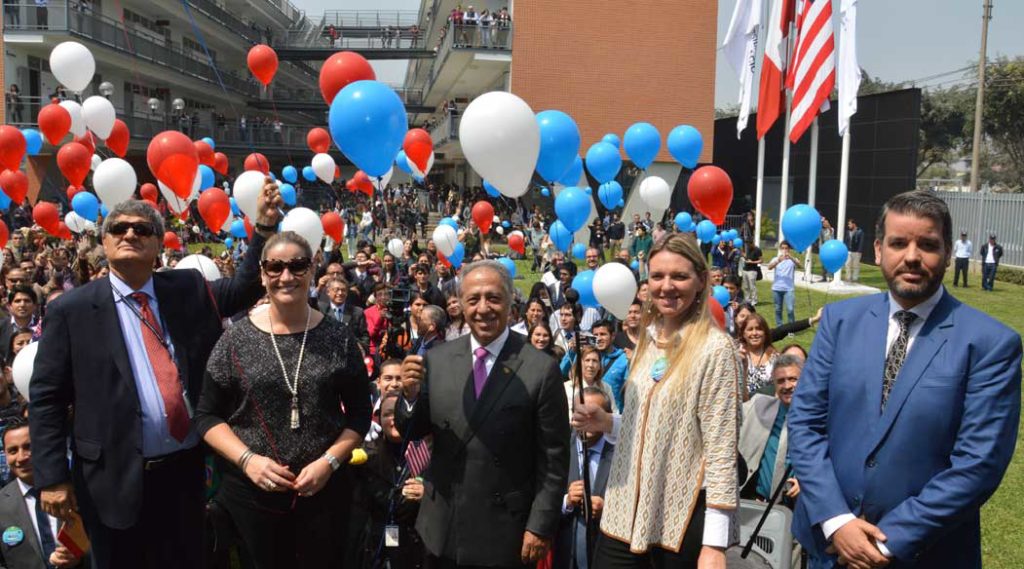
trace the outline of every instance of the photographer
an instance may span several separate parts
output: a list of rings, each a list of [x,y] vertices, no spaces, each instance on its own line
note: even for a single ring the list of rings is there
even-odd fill
[[[581,338],[581,342],[586,339],[586,345],[592,345],[600,357],[600,362],[602,371],[601,380],[608,385],[614,400],[615,408],[623,409],[623,387],[629,371],[629,360],[624,350],[615,346],[613,342],[613,324],[609,321],[603,320],[594,324],[592,328],[592,336]],[[568,377],[573,367],[575,360],[574,342],[570,342],[567,351],[560,364],[561,371],[564,376]]]

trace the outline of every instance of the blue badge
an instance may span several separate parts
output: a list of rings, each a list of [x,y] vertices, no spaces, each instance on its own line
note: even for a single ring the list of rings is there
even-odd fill
[[[660,381],[662,379],[668,368],[668,359],[664,356],[660,356],[654,363],[650,371],[651,379],[656,382]]]
[[[20,544],[24,539],[24,533],[22,529],[16,526],[12,526],[4,530],[2,537],[3,543],[9,546],[14,546]]]

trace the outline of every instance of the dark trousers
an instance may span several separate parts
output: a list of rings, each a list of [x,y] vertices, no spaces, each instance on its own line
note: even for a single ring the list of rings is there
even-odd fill
[[[982,268],[982,288],[989,291],[993,291],[994,282],[998,265],[994,263],[983,263]]]
[[[961,273],[963,276],[963,283],[965,287],[968,285],[968,280],[969,258],[956,258],[955,263],[954,286],[958,286]]]
[[[145,472],[143,479],[143,505],[137,523],[129,529],[117,529],[106,526],[101,522],[87,492],[79,492],[79,503],[84,523],[92,545],[93,569],[193,569],[203,567],[204,494],[205,473],[202,450],[197,447],[183,452],[159,467]]]
[[[705,500],[705,494],[702,490],[693,511],[693,515],[684,534],[681,546],[677,553],[655,546],[650,546],[645,553],[632,553],[628,544],[602,534],[598,537],[593,558],[593,569],[685,569],[696,568],[703,541]]]

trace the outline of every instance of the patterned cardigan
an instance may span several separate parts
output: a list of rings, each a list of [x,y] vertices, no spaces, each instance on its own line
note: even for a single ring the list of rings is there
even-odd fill
[[[625,385],[625,405],[615,454],[606,491],[600,530],[610,537],[629,544],[632,552],[643,553],[652,545],[676,552],[680,549],[700,491],[706,489],[706,506],[724,510],[735,510],[738,506],[737,455],[739,421],[739,388],[742,384],[739,361],[731,339],[714,328],[694,363],[689,377],[667,376],[656,382],[651,379],[651,368],[664,351],[651,344],[631,366],[631,373]],[[730,533],[735,540],[737,528],[731,527]]]

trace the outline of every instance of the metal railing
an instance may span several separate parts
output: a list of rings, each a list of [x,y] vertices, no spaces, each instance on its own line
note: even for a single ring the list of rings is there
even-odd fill
[[[508,27],[464,25],[456,25],[449,21],[444,30],[440,43],[435,49],[436,56],[433,61],[424,91],[428,94],[432,88],[449,56],[453,50],[489,50],[510,51],[512,47],[513,26]]]
[[[954,232],[966,231],[974,246],[974,255],[973,260],[980,261],[980,247],[986,243],[990,234],[995,234],[1004,251],[1001,263],[1020,267],[1024,265],[1024,234],[1021,230],[1024,225],[1024,194],[992,193],[988,191],[972,192],[959,192],[939,191],[935,194],[948,204],[953,222]]]
[[[376,11],[354,10],[327,10],[323,16],[322,23],[324,27],[331,25],[344,28],[381,28],[385,26],[397,27],[409,27],[419,24],[418,12],[409,10],[384,10]]]
[[[348,29],[324,27],[316,34],[311,35],[306,31],[289,30],[280,38],[274,36],[272,45],[277,48],[308,48],[312,47],[342,49],[425,49],[425,38],[415,25],[410,27],[391,27]]]
[[[277,101],[323,102],[322,93],[317,89],[303,89],[274,87],[272,90],[272,99]],[[408,105],[419,105],[423,104],[423,90],[419,89],[407,88],[393,84],[389,84],[396,92],[404,103]]]
[[[440,118],[436,124],[429,130],[435,148],[440,146],[450,141],[459,140],[459,126],[461,117],[457,114],[447,114]]]

